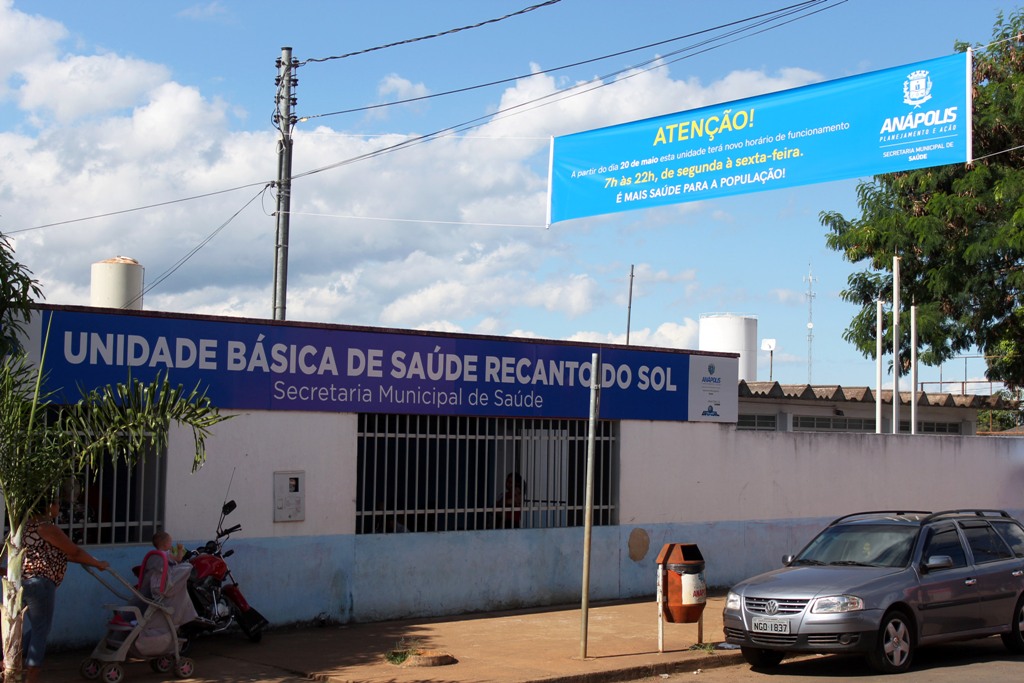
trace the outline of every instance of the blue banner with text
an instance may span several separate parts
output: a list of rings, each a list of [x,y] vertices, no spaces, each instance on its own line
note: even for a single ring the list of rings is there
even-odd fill
[[[969,52],[707,107],[554,138],[551,147],[548,223],[623,211],[971,161],[971,68]]]
[[[159,371],[187,389],[199,386],[219,409],[410,413],[416,414],[588,418],[593,352],[600,352],[601,418],[619,419],[736,421],[738,359],[725,356],[695,357],[691,372],[691,353],[682,351],[588,346],[579,344],[323,326],[308,326],[202,318],[55,310],[43,312],[42,330],[50,326],[48,349],[44,364],[47,388],[58,402],[75,402],[80,390],[126,381],[130,377],[149,382]],[[691,394],[700,405],[689,406]]]

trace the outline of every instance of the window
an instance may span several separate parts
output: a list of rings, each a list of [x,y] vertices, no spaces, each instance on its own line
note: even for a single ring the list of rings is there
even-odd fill
[[[163,528],[166,459],[150,452],[140,459],[135,467],[129,468],[123,463],[106,458],[96,472],[88,470],[80,477],[69,482],[61,493],[61,515],[58,521],[72,539],[79,543],[92,544],[129,544],[150,542],[153,534]]]
[[[737,430],[764,431],[777,431],[777,415],[738,415]]]
[[[1004,541],[1009,545],[1017,557],[1024,557],[1024,530],[1016,523],[1010,520],[1002,521],[993,520],[991,523],[993,527]]]
[[[873,418],[861,418],[838,416],[794,416],[794,431],[824,431],[847,432],[875,432],[875,422]]]
[[[981,564],[998,560],[1012,558],[1013,554],[1003,540],[987,522],[965,522],[961,524],[970,547],[976,564]]]
[[[918,433],[925,434],[961,434],[961,423],[957,422],[928,422],[922,421],[918,423]],[[910,434],[910,421],[900,421],[900,433]]]
[[[794,564],[806,563],[843,564],[895,567],[906,566],[917,534],[917,528],[907,526],[885,525],[848,524],[831,526],[822,531],[794,560]]]
[[[945,555],[952,558],[954,568],[967,567],[966,555],[956,529],[950,525],[935,528],[923,552],[923,557],[925,561],[934,556]]]
[[[165,494],[165,458],[150,451],[132,469],[120,461],[114,461],[108,456],[95,471],[88,469],[78,477],[68,477],[57,494],[60,510],[56,523],[78,544],[93,545],[108,545],[149,543],[154,533],[163,528]],[[9,525],[4,517],[4,533],[9,532]]]
[[[358,422],[356,534],[492,529],[513,527],[528,528],[574,527],[584,525],[588,426],[587,420],[522,419],[378,414],[359,414]],[[617,422],[599,422],[596,443],[594,482],[594,525],[616,524],[617,474]]]

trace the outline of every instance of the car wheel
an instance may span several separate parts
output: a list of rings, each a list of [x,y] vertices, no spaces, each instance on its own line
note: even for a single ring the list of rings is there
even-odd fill
[[[869,662],[872,668],[881,673],[888,674],[905,672],[910,668],[914,647],[913,626],[909,619],[902,611],[892,610],[884,616],[878,635],[877,641],[868,656]]]
[[[1024,625],[1024,594],[1016,604],[1014,612],[1011,620],[1009,632],[1001,634],[1002,640],[1006,648],[1011,652],[1017,654],[1024,654]]]
[[[741,650],[742,655],[749,665],[755,668],[772,668],[779,665],[784,656],[784,652],[780,651],[749,647],[743,646]]]

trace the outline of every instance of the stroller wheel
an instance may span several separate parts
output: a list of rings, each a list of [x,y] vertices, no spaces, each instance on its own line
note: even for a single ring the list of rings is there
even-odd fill
[[[179,678],[189,678],[193,676],[194,672],[194,664],[192,659],[187,657],[180,657],[175,670],[175,675]]]
[[[80,675],[84,678],[91,680],[97,679],[100,675],[102,667],[101,664],[98,660],[91,658],[87,658],[82,661],[79,669]]]
[[[101,672],[101,678],[104,683],[120,683],[124,678],[124,670],[122,665],[118,662],[112,662],[103,666]]]
[[[173,668],[174,660],[170,656],[164,655],[150,660],[150,665],[154,672],[159,673],[167,673]]]

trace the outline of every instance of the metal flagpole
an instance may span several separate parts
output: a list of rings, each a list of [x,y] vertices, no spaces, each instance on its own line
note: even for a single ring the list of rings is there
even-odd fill
[[[894,256],[893,261],[893,383],[893,405],[892,409],[893,423],[893,434],[900,434],[900,374],[901,370],[900,363],[900,286],[899,257]]]
[[[583,660],[587,655],[590,564],[593,511],[594,466],[595,458],[597,420],[599,412],[600,384],[600,373],[599,354],[593,352],[591,366],[592,370],[590,400],[590,410],[587,457],[584,538],[584,556],[582,580],[581,623],[581,644],[580,655]]]

